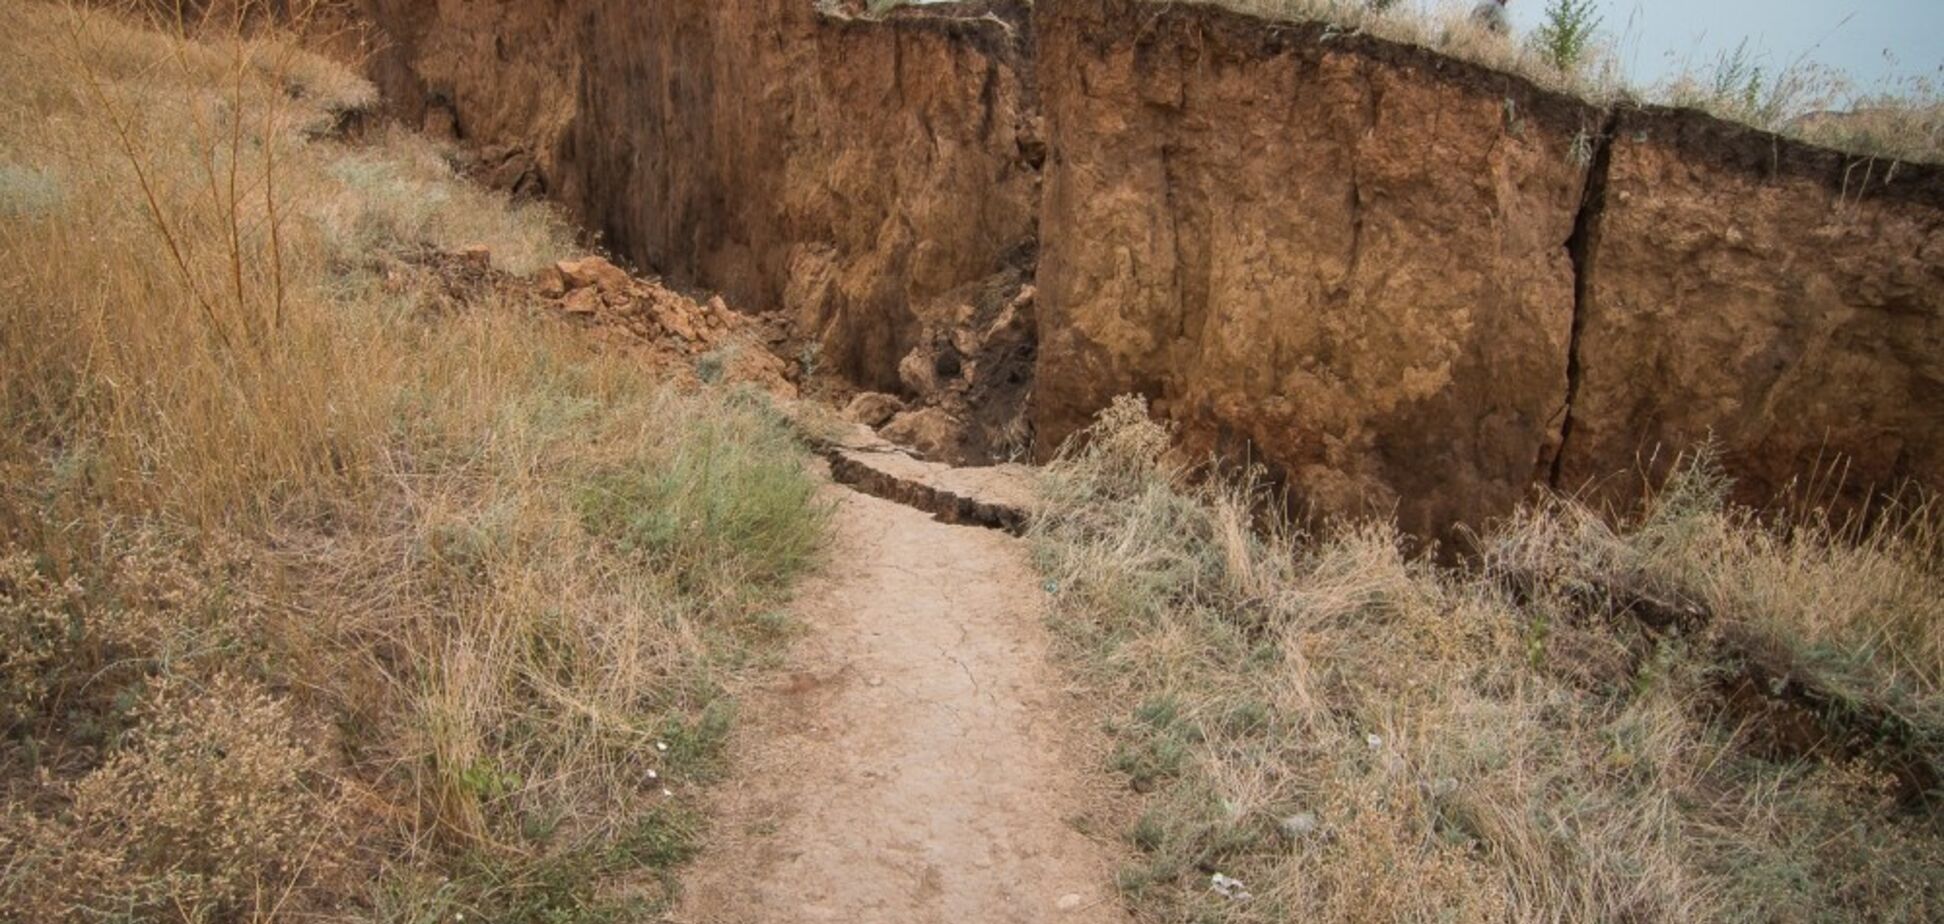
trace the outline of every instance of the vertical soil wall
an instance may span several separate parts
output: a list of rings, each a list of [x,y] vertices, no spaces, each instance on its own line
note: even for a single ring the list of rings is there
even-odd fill
[[[619,253],[682,282],[721,290],[744,311],[787,310],[822,347],[821,361],[864,388],[910,392],[898,362],[966,313],[963,294],[1035,279],[1037,346],[1032,418],[1038,452],[1048,454],[1118,393],[1144,392],[1192,453],[1263,464],[1316,513],[1394,513],[1407,532],[1434,537],[1506,512],[1541,484],[1623,501],[1637,496],[1641,472],[1712,435],[1749,499],[1766,500],[1820,463],[1848,459],[1848,500],[1910,480],[1944,486],[1944,169],[1854,159],[1690,113],[1594,107],[1507,74],[1319,24],[1269,23],[1209,5],[1111,0],[964,3],[907,8],[879,22],[819,12],[810,0],[362,0],[386,43],[372,69],[401,112],[442,124],[563,203]]]
[[[1572,490],[1592,483],[1596,495],[1616,501],[1639,497],[1641,475],[1664,469],[1673,453],[1712,438],[1746,501],[1762,504],[1791,491],[1852,503],[1913,480],[1944,486],[1944,169],[1845,156],[1740,128],[1698,114],[1656,109],[1623,111],[1612,134],[1611,162],[1586,272],[1577,390],[1556,483]],[[1811,487],[1797,481],[1839,465],[1840,481]]]
[[[466,0],[365,0],[390,42],[373,69],[409,115],[446,106],[467,143],[533,161],[549,190],[617,253],[682,283],[718,289],[743,311],[787,310],[822,347],[820,360],[866,387],[894,390],[897,362],[915,345],[921,313],[932,298],[1030,261],[1038,196],[1029,37],[1022,7],[1002,2],[923,7],[871,22],[819,13],[808,0]]]
[[[1323,32],[1321,25],[1275,26],[1207,6],[1158,6],[1126,0],[1070,0],[1039,7],[1040,79],[1050,136],[1042,226],[1038,437],[1049,448],[1117,393],[1145,391],[1193,449],[1264,463],[1320,512],[1395,512],[1405,529],[1423,534],[1508,509],[1524,494],[1561,428],[1575,292],[1569,249],[1602,112],[1517,80],[1409,48]]]

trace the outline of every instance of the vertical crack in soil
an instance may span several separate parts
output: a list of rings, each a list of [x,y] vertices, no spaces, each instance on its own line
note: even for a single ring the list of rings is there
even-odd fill
[[[1555,491],[1561,487],[1564,463],[1575,423],[1574,411],[1582,379],[1581,339],[1592,294],[1592,274],[1609,181],[1613,140],[1619,126],[1618,109],[1609,112],[1592,142],[1594,146],[1573,231],[1566,243],[1574,274],[1574,298],[1567,358],[1567,383],[1559,441],[1551,460],[1547,483]]]

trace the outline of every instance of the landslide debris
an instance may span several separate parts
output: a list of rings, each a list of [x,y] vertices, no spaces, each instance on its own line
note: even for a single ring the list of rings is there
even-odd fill
[[[436,276],[441,303],[459,307],[494,296],[531,297],[545,310],[585,329],[593,341],[605,348],[640,352],[648,365],[711,384],[750,384],[782,400],[796,398],[798,371],[767,347],[787,341],[787,324],[774,316],[752,316],[731,309],[719,295],[701,301],[667,287],[658,279],[633,275],[603,256],[587,255],[558,261],[525,278],[494,268],[491,249],[476,245],[449,251],[428,250],[411,256],[387,270],[387,287],[402,292],[416,285],[418,273]]]
[[[882,436],[928,459],[956,466],[978,466],[1023,458],[1030,452],[1033,433],[1030,414],[1037,347],[1035,312],[1038,291],[1026,281],[1025,272],[1015,268],[953,291],[921,308],[917,343],[900,359],[896,370],[902,393],[859,392],[844,405],[846,418],[877,429]]]

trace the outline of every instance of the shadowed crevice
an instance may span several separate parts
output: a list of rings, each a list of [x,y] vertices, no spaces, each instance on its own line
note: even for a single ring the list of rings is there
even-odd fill
[[[1613,139],[1618,127],[1619,113],[1615,110],[1608,114],[1601,128],[1591,141],[1593,149],[1574,229],[1566,244],[1574,275],[1574,298],[1567,358],[1567,382],[1559,441],[1550,464],[1547,483],[1554,491],[1561,488],[1564,464],[1575,425],[1575,407],[1583,375],[1581,345],[1585,321],[1593,293],[1593,274],[1610,173]]]

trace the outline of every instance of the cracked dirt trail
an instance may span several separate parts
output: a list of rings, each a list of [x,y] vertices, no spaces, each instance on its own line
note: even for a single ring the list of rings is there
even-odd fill
[[[750,697],[736,781],[723,787],[713,847],[695,866],[678,921],[717,924],[773,922],[946,922],[1111,921],[1122,919],[1110,890],[1110,850],[1074,830],[1065,820],[1089,805],[1087,767],[1099,766],[1098,756],[1076,752],[1066,698],[1047,659],[1042,594],[1019,541],[995,530],[942,524],[921,511],[832,486],[837,505],[831,566],[803,589],[794,611],[808,632],[792,649],[792,668],[783,680]]]

